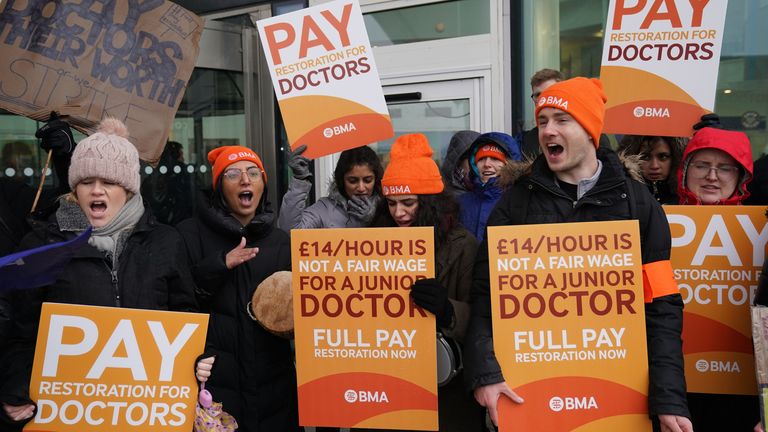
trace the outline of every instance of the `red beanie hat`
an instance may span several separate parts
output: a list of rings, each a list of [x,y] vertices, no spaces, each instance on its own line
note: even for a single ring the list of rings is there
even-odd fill
[[[478,161],[486,157],[490,157],[499,160],[503,162],[506,161],[506,156],[499,146],[494,144],[488,143],[480,146],[475,155],[474,161]]]
[[[444,187],[438,167],[432,157],[433,153],[427,138],[422,133],[401,135],[394,143],[390,152],[390,163],[386,168],[382,179],[383,195],[388,196],[392,195],[423,194],[436,194],[442,192]]]
[[[208,162],[212,165],[213,173],[213,187],[215,190],[219,178],[225,169],[230,165],[239,161],[250,161],[256,164],[261,171],[266,184],[267,178],[262,162],[257,154],[251,149],[241,146],[223,146],[211,150],[208,154]]]
[[[537,102],[536,111],[537,119],[540,109],[547,107],[552,107],[568,113],[583,127],[592,138],[595,148],[599,147],[600,137],[604,123],[606,96],[601,82],[595,78],[576,77],[571,79],[553,84],[542,92]]]

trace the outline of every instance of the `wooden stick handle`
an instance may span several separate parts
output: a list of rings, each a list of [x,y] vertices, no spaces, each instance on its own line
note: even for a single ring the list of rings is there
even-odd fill
[[[30,212],[34,212],[36,208],[44,183],[46,176],[47,171],[49,167],[52,155],[52,149],[49,149],[47,155],[47,159],[44,167],[41,174],[41,178],[36,194],[32,207]]]

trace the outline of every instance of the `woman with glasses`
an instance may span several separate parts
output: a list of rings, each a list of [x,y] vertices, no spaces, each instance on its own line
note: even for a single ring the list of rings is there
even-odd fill
[[[752,180],[753,168],[751,146],[745,133],[724,130],[711,127],[704,127],[697,132],[689,142],[683,154],[683,160],[678,171],[678,191],[681,205],[739,205],[750,195],[745,186]],[[739,395],[688,393],[689,406],[695,431],[750,431],[760,419],[758,397],[748,395]]]
[[[744,133],[709,127],[705,127],[698,131],[689,142],[683,154],[683,161],[678,171],[678,191],[681,205],[738,205],[749,196],[746,186],[752,179],[753,165],[751,146],[748,138]]]
[[[298,431],[296,378],[290,342],[268,332],[248,316],[247,306],[257,286],[276,271],[290,270],[290,243],[287,233],[273,227],[274,216],[267,201],[266,176],[260,157],[248,147],[227,146],[214,149],[207,156],[212,166],[213,190],[208,203],[201,205],[197,216],[180,223],[178,227],[185,242],[193,278],[197,287],[196,292],[202,311],[210,314],[205,353],[197,364],[196,373],[198,380],[207,382],[206,386],[217,402],[222,402],[224,410],[234,416],[241,431]]]

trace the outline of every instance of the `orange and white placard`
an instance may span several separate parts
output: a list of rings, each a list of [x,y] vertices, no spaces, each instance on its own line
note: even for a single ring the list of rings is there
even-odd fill
[[[604,35],[604,44],[600,77],[607,97],[604,132],[609,133],[668,136],[690,136],[701,115],[714,109],[717,79],[727,4],[727,0],[692,1],[686,0],[611,0]]]
[[[672,237],[671,261],[684,303],[683,346],[687,387],[689,392],[704,393],[755,395],[757,391],[752,338],[750,305],[755,294],[768,240],[768,225],[765,214],[766,208],[761,206],[663,206],[668,218]]]
[[[505,397],[500,398],[500,430],[552,431],[599,430],[650,431],[647,411],[648,372],[640,246],[637,221],[599,222],[488,227],[491,300],[495,352],[507,384],[526,401],[518,406]]]
[[[306,144],[305,156],[314,158],[377,141],[391,138],[394,134],[359,4],[356,0],[337,0],[287,14],[258,21],[257,25],[291,148]]]
[[[418,279],[434,277],[434,244],[432,228],[345,229],[291,230],[295,335],[300,425],[420,430],[437,430],[437,402],[436,331],[434,316],[417,307],[409,298],[410,286]]]
[[[190,431],[193,425],[198,390],[193,370],[195,358],[203,352],[208,322],[208,315],[187,313],[49,303],[43,303],[30,386],[31,398],[36,401],[38,408],[35,418],[24,428],[28,431],[96,432],[105,430],[147,432]]]

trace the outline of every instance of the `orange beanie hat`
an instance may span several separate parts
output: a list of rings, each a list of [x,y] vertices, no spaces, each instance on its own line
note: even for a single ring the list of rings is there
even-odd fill
[[[436,194],[442,192],[444,187],[438,167],[432,157],[433,152],[429,145],[427,138],[422,133],[401,135],[393,144],[390,153],[390,163],[386,168],[382,180],[383,195],[388,196],[392,195],[423,194]]]
[[[208,154],[208,160],[213,168],[213,187],[215,190],[219,178],[225,169],[230,165],[239,161],[250,161],[256,164],[262,172],[264,181],[266,184],[267,177],[261,160],[257,154],[251,149],[241,146],[223,146],[211,150]]]
[[[478,161],[486,157],[490,157],[499,160],[503,162],[506,161],[506,155],[497,145],[488,143],[480,146],[475,155],[474,160]]]
[[[599,147],[600,137],[604,124],[606,96],[601,82],[595,78],[578,77],[556,83],[544,90],[537,101],[536,112],[537,119],[540,109],[547,107],[552,107],[567,112],[583,127],[592,138],[595,147]]]

